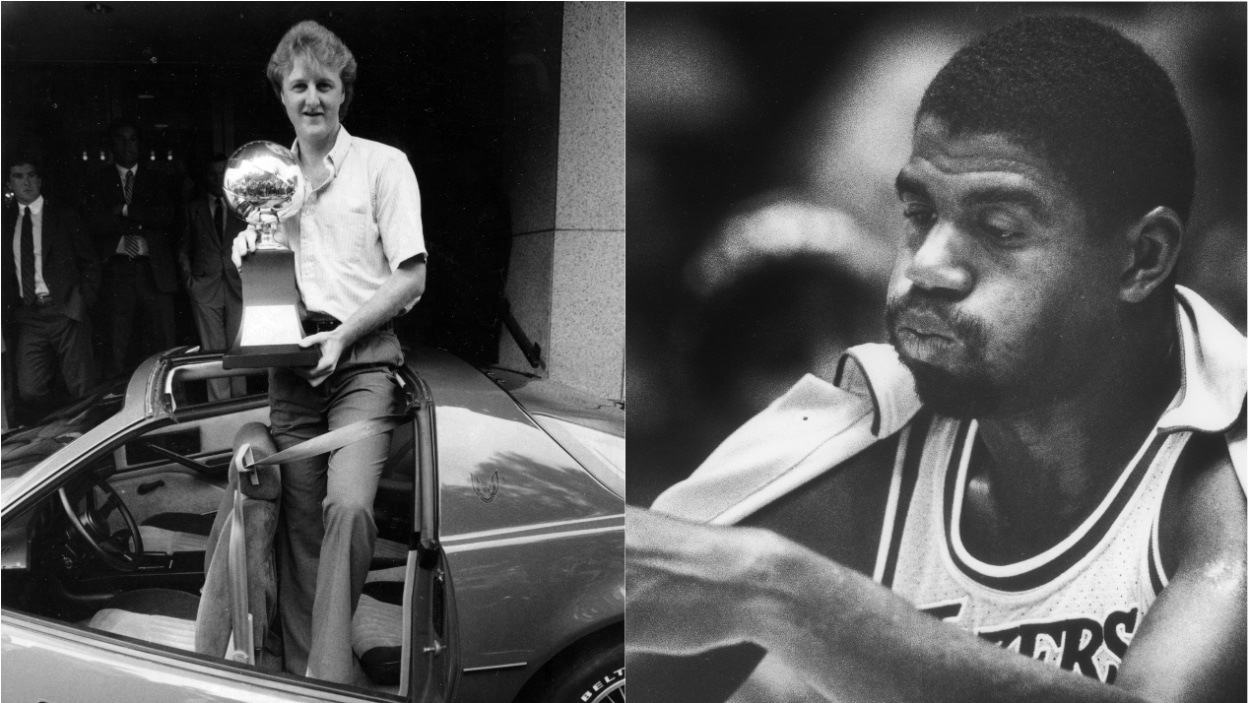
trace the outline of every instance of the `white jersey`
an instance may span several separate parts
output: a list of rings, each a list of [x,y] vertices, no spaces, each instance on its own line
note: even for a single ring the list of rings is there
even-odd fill
[[[970,465],[977,460],[976,424],[922,414],[901,434],[874,577],[922,610],[1011,650],[1112,684],[1123,656],[1143,618],[1166,583],[1157,545],[1158,522],[1167,482],[1191,432],[1154,429],[1094,512],[1069,536],[1045,552],[1012,564],[988,564],[968,552],[961,537],[960,522]]]

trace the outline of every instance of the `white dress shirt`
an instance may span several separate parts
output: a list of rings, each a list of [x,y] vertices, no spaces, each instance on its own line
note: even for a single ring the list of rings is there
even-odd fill
[[[294,250],[297,283],[307,311],[328,314],[343,322],[353,315],[405,260],[426,252],[420,212],[420,196],[416,176],[405,154],[396,148],[350,135],[341,126],[334,146],[324,160],[331,176],[316,188],[306,183],[306,200],[298,215],[284,221],[274,239]]]
[[[18,280],[19,288],[24,295],[26,291],[21,289],[22,278],[21,265],[21,237],[22,221],[28,207],[31,214],[33,230],[33,245],[35,260],[35,295],[48,295],[50,291],[46,284],[42,272],[42,216],[44,200],[41,196],[28,205],[18,204],[19,209],[17,221],[13,234],[13,241],[12,245],[15,263],[15,272]]]

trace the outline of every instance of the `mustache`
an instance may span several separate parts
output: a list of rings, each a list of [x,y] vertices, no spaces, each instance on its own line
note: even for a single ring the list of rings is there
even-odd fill
[[[959,310],[953,303],[913,288],[907,292],[887,301],[885,315],[887,329],[892,341],[895,341],[900,318],[916,318],[924,320],[936,320],[946,332],[971,348],[983,348],[987,337],[987,326],[983,320]]]

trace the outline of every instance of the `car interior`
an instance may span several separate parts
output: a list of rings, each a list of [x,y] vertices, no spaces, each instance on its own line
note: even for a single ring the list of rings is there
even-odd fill
[[[166,419],[150,420],[96,448],[60,485],[4,525],[6,551],[14,540],[25,542],[25,569],[4,569],[3,607],[179,651],[218,657],[230,631],[218,614],[238,615],[238,606],[222,605],[227,590],[238,587],[234,576],[215,577],[212,573],[237,574],[231,538],[241,523],[247,551],[246,587],[254,622],[252,665],[264,671],[281,673],[281,627],[275,622],[277,581],[270,548],[277,525],[277,470],[238,473],[237,454],[244,443],[258,447],[270,441],[264,424],[269,416],[262,370],[237,370],[249,374],[249,396],[208,402],[202,388],[207,378],[224,375],[219,363],[200,363],[174,369],[167,377],[165,398],[174,410]],[[361,665],[356,685],[375,693],[405,695],[402,671],[409,655],[403,632],[414,607],[409,541],[414,532],[415,459],[414,422],[403,422],[393,433],[391,454],[377,492],[374,514],[378,532],[370,573],[353,621],[352,645]],[[5,435],[3,446],[6,475],[43,458],[119,408],[125,386],[119,384],[83,407],[68,408],[43,425]],[[237,659],[243,650],[236,627],[225,656]],[[235,482],[250,487],[236,495]]]

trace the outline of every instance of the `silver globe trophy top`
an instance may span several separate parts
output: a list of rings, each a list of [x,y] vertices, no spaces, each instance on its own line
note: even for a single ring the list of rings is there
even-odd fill
[[[227,163],[223,181],[223,188],[229,208],[256,229],[259,235],[257,249],[286,248],[274,240],[278,224],[298,212],[303,205],[305,196],[304,179],[297,159],[291,150],[274,142],[256,141],[243,145],[233,153]]]

